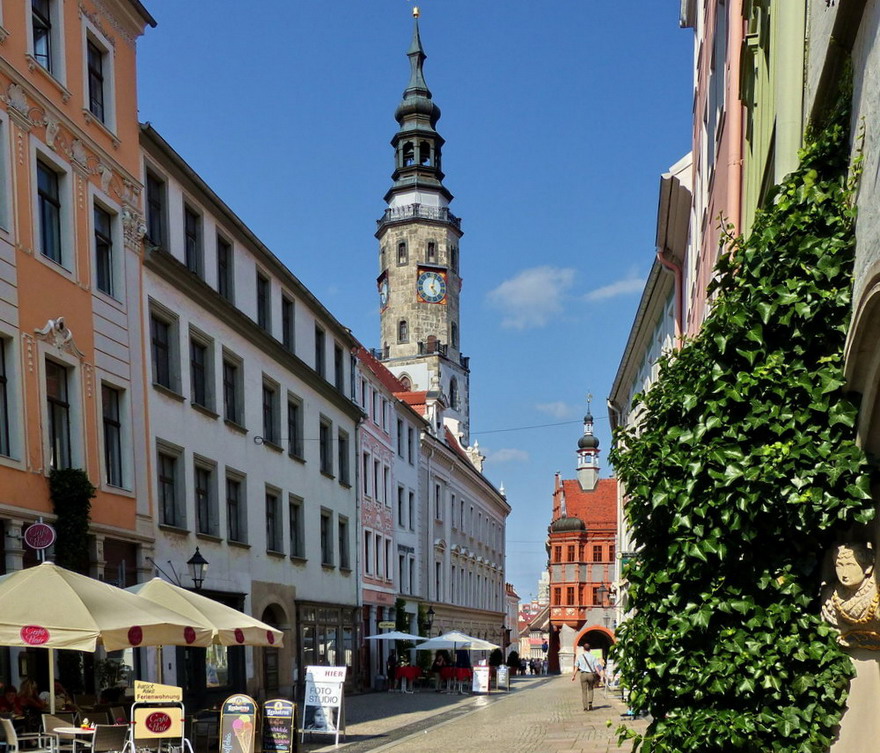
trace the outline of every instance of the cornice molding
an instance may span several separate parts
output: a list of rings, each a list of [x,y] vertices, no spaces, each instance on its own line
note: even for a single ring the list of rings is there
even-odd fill
[[[245,314],[196,276],[170,253],[154,247],[144,252],[144,265],[199,306],[209,311],[226,325],[238,332],[284,368],[295,375],[356,422],[366,416],[357,404],[336,389],[334,385],[318,374],[300,358],[286,350],[282,344],[261,328]]]

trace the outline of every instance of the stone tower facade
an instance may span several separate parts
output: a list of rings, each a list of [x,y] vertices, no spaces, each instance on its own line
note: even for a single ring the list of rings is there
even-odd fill
[[[421,44],[417,14],[412,41],[407,53],[411,67],[409,83],[394,115],[400,127],[391,142],[395,152],[394,182],[384,198],[388,206],[375,232],[379,243],[379,275],[377,279],[381,316],[381,356],[383,363],[413,391],[438,392],[446,406],[445,421],[466,447],[469,433],[469,360],[461,354],[459,241],[462,235],[460,220],[448,209],[453,195],[443,186],[442,151],[444,141],[435,128],[441,114],[424,80],[423,66],[426,56]]]

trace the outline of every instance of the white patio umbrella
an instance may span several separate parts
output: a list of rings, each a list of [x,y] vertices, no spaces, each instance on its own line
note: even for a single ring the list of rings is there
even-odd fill
[[[433,650],[446,649],[475,651],[478,650],[491,650],[500,647],[495,644],[466,634],[460,631],[450,631],[439,636],[430,639],[416,646],[416,650]]]
[[[94,652],[99,644],[109,651],[133,647],[168,645],[208,646],[211,642],[211,628],[204,623],[111,585],[57,566],[49,561],[40,565],[11,573],[0,578],[0,645],[19,647],[37,647],[49,649],[53,653],[56,648]],[[50,711],[55,712],[54,657],[50,653],[49,670]]]
[[[212,628],[212,643],[228,646],[241,645],[283,647],[283,632],[245,613],[205,596],[188,590],[156,577],[152,580],[132,586],[126,590],[154,603],[165,606]]]
[[[365,636],[365,640],[378,640],[401,641],[423,641],[427,640],[425,637],[399,631],[391,631],[391,632],[373,635],[369,636]]]

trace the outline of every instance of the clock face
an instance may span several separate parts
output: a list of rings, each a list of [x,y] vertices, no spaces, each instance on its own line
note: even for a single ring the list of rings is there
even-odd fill
[[[418,276],[417,289],[419,297],[422,301],[430,303],[441,303],[446,297],[446,281],[442,275],[433,271],[424,271]]]
[[[382,308],[386,307],[388,303],[389,297],[389,287],[387,279],[383,279],[379,286],[379,294],[380,304]]]

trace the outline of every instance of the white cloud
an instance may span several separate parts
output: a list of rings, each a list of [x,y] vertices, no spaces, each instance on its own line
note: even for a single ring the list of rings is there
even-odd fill
[[[536,404],[535,407],[538,411],[560,419],[568,418],[575,415],[575,408],[562,401]]]
[[[639,276],[634,272],[630,272],[625,278],[596,289],[588,293],[584,296],[584,300],[592,302],[606,300],[620,296],[633,294],[641,292],[645,283],[644,279]]]
[[[530,458],[528,452],[519,449],[511,448],[505,448],[493,452],[489,452],[487,456],[487,462],[498,463],[527,462]]]
[[[575,270],[571,268],[562,268],[547,266],[542,266],[524,270],[512,278],[505,281],[487,294],[487,301],[494,307],[502,312],[503,316],[501,324],[503,328],[520,330],[544,327],[557,315],[563,312],[563,296],[574,284]]]

